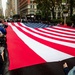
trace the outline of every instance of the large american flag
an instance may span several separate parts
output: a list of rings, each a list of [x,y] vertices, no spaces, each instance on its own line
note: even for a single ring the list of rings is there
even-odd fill
[[[24,67],[30,66],[34,65],[48,62],[52,62],[61,61],[75,56],[75,29],[73,28],[62,26],[52,26],[40,28],[35,28],[37,27],[33,28],[28,26],[23,23],[17,22],[19,23],[8,23],[9,27],[8,25],[7,32],[7,41],[9,56],[10,63],[9,68],[9,70],[11,70]]]

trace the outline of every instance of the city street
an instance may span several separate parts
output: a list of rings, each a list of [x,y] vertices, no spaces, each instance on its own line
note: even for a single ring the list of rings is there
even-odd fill
[[[0,75],[75,75],[75,0],[0,0]]]

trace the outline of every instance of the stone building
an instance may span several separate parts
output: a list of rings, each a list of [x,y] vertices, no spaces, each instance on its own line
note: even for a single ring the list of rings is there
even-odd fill
[[[37,5],[35,1],[36,0],[18,0],[19,4],[18,2],[18,7],[20,15],[23,17],[26,15],[30,14],[34,14],[35,15],[37,11]]]

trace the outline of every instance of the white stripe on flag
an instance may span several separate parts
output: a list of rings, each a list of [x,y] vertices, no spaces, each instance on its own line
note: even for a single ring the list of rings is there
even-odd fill
[[[69,28],[66,28],[57,26],[53,26],[54,28],[65,29],[66,30],[75,31],[75,29],[71,28],[73,29]]]

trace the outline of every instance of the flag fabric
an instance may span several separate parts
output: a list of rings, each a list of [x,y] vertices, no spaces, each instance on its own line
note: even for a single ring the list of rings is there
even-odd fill
[[[28,23],[28,25],[23,23],[17,22],[19,23],[8,23],[7,34],[7,42],[9,57],[9,62],[10,62],[9,66],[9,70],[11,71],[17,69],[24,68],[24,67],[26,68],[37,65],[49,63],[61,61],[71,58],[75,57],[75,29],[73,28],[66,27],[62,26],[48,26],[50,27],[42,25],[40,26],[36,25],[35,27],[32,22],[31,27]],[[50,75],[46,73],[39,74],[37,72],[36,74],[34,73],[31,74],[31,72],[30,75],[44,75]],[[28,75],[26,72],[28,71],[25,72],[25,73],[23,72],[23,75],[25,75],[25,74]],[[49,72],[48,69],[47,71]],[[64,75],[63,72],[62,74]],[[15,74],[18,75],[20,74]],[[32,71],[31,69],[30,71]]]

